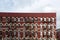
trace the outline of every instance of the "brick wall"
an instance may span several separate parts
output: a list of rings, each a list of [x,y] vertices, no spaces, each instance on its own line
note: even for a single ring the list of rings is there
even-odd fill
[[[6,12],[8,13],[2,13],[1,11],[0,16],[0,39],[4,40],[8,40],[6,39],[11,40],[9,39],[14,40],[50,40],[48,39],[52,40],[56,40],[56,13],[10,13]]]

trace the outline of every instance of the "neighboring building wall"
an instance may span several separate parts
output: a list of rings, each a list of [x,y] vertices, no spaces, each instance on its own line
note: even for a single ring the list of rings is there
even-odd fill
[[[11,40],[56,40],[56,13],[27,13],[29,14],[25,13],[0,13],[0,39],[5,40],[9,39],[8,40],[10,39]]]
[[[56,31],[57,35],[56,33],[57,37],[57,40],[60,40],[60,29],[57,29]]]

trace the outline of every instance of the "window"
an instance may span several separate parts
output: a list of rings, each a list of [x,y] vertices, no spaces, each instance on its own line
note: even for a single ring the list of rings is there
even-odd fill
[[[0,40],[2,40],[2,36],[0,36]]]
[[[32,32],[29,31],[25,32],[25,37],[29,37],[31,33]]]
[[[8,29],[6,32],[6,35],[8,35]]]
[[[27,23],[28,26],[31,26],[30,23]]]
[[[54,18],[52,16],[52,22],[54,22]]]
[[[10,35],[9,40],[12,40],[12,36],[11,37]]]
[[[50,31],[48,31],[48,35],[50,36]]]
[[[23,40],[26,40],[24,37]]]
[[[24,23],[22,24],[19,25],[21,26],[25,26],[27,24]]]
[[[19,27],[22,25],[19,23],[17,24],[15,25]]]
[[[43,24],[41,22],[40,26],[42,30],[42,28]]]
[[[14,30],[14,35],[16,35],[16,30]]]
[[[2,31],[0,31],[0,35],[2,35]]]
[[[31,32],[32,36],[34,37],[35,36],[35,32]]]
[[[5,23],[5,26],[8,27],[8,23]]]
[[[47,40],[46,36],[45,38],[44,36],[43,40]]]
[[[7,17],[5,18],[7,23],[8,22],[10,21],[10,17]]]
[[[20,22],[26,22],[27,20],[27,18],[23,17],[18,18],[20,19]]]
[[[17,24],[15,22],[13,25],[15,29],[17,25]]]
[[[47,31],[45,30],[44,30],[44,34],[45,36]]]
[[[47,23],[43,24],[44,28],[46,28],[47,24],[45,24]]]
[[[50,23],[49,25],[48,23],[48,29],[52,28],[51,27]]]
[[[32,23],[31,26],[31,28],[34,28],[34,23]]]
[[[39,24],[35,23],[36,26],[39,26],[37,25]]]
[[[48,40],[51,40],[49,37]]]
[[[52,28],[53,30],[55,25],[55,24],[51,24]]]
[[[54,35],[54,32],[52,30],[52,35]]]
[[[49,23],[51,20],[49,17],[48,19]]]
[[[42,40],[41,36],[40,39],[41,40]]]
[[[35,17],[35,21],[38,21],[38,19],[39,18]]]
[[[40,21],[43,21],[43,18],[40,18]]]
[[[34,18],[32,17],[30,17],[28,18],[29,22],[34,22]]]
[[[20,18],[18,18],[18,22],[20,22]]]
[[[0,23],[2,21],[2,17],[0,17]]]
[[[16,40],[16,36],[14,36],[14,40]]]
[[[15,23],[17,19],[16,18],[15,16],[14,19]]]
[[[29,30],[31,25],[29,24],[31,23],[26,23],[25,26],[26,30]]]
[[[24,18],[25,22],[30,22],[29,18],[27,17]]]
[[[51,40],[54,40],[54,38],[51,38]]]
[[[20,37],[20,29],[18,29],[18,37]]]
[[[14,17],[12,17],[12,21],[14,24]]]
[[[41,31],[40,33],[41,37],[43,33]]]
[[[0,23],[0,27],[2,27],[2,25],[4,24]]]
[[[46,18],[44,18],[45,23],[46,22]]]
[[[12,36],[12,32],[13,33],[11,29],[9,32],[9,36]]]
[[[6,35],[5,40],[8,40],[8,37]]]
[[[25,26],[28,26],[28,24],[25,24]]]

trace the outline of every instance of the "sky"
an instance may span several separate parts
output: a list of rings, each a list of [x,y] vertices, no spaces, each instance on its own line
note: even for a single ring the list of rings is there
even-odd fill
[[[56,14],[57,18],[56,16],[57,20],[57,29],[60,28],[60,0],[0,0],[0,12],[56,12],[57,16]]]

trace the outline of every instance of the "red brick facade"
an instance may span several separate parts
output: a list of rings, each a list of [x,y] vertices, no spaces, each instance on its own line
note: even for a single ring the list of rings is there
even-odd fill
[[[56,13],[0,13],[0,39],[3,40],[8,40],[6,39],[11,40],[9,39],[14,40],[56,40]]]

